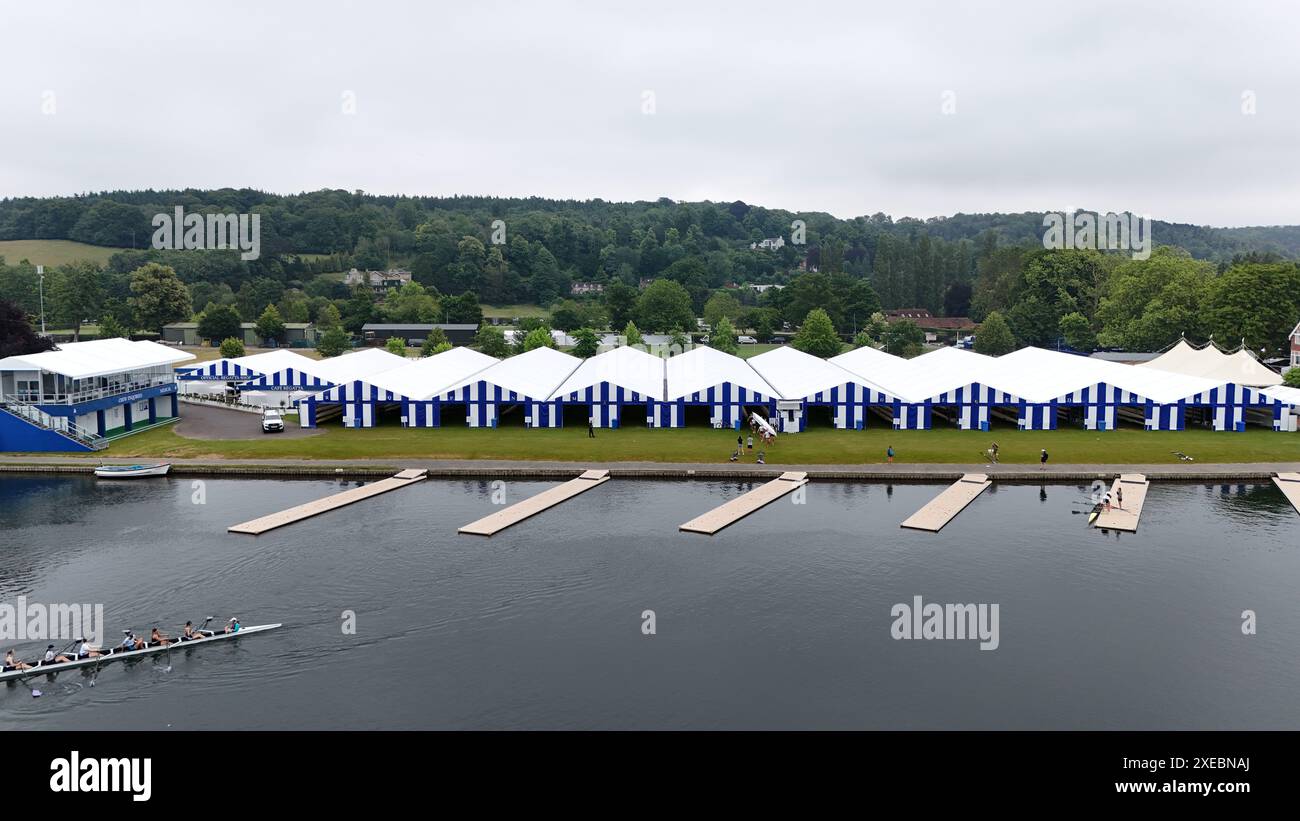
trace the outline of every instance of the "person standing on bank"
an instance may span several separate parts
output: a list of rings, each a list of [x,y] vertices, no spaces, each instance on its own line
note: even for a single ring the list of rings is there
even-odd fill
[[[891,444],[887,449],[887,463],[893,464],[895,452]]]
[[[753,436],[751,435],[747,437],[747,450],[753,451]]]
[[[1047,450],[1042,448],[1040,455],[1040,469],[1045,469],[1049,456]]]
[[[589,417],[588,422],[588,438],[595,438],[594,427],[594,419],[591,417]]]

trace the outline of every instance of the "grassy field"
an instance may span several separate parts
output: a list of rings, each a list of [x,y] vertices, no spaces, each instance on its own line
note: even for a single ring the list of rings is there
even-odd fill
[[[545,318],[549,317],[549,312],[541,306],[529,304],[494,306],[484,304],[480,306],[485,318],[491,318],[538,317]]]
[[[587,439],[585,427],[533,430],[518,427],[472,429],[458,426],[435,429],[404,429],[393,421],[375,428],[348,430],[335,423],[322,426],[323,434],[303,439],[279,439],[273,436],[241,441],[208,441],[185,439],[169,426],[119,440],[106,454],[110,456],[330,459],[408,458],[590,461],[726,462],[735,444],[736,432],[706,428],[597,430],[596,439]],[[1181,450],[1201,462],[1300,461],[1300,437],[1256,428],[1240,434],[1208,431],[1154,432],[1132,429],[1101,432],[1079,430],[1023,431],[1007,428],[982,433],[945,429],[901,432],[879,427],[862,431],[818,429],[781,437],[768,452],[768,464],[856,464],[885,462],[885,448],[894,446],[898,463],[983,463],[980,453],[996,438],[1003,463],[1037,463],[1040,448],[1048,448],[1052,463],[1173,464],[1179,461],[1172,451]]]
[[[11,265],[25,259],[36,265],[55,266],[79,260],[88,260],[103,264],[116,252],[129,249],[96,246],[67,240],[9,240],[0,242],[0,255]]]

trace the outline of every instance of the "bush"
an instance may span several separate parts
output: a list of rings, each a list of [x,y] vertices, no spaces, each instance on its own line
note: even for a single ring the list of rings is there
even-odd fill
[[[245,356],[245,348],[243,342],[239,338],[233,337],[229,337],[220,342],[219,351],[222,358],[236,358]]]
[[[323,357],[334,357],[352,349],[352,339],[349,333],[341,327],[333,327],[328,330],[319,338],[316,349]]]

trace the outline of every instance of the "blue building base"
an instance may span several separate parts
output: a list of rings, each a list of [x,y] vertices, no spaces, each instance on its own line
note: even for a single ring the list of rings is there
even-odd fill
[[[34,424],[0,409],[0,452],[92,452],[91,448],[54,431]]]

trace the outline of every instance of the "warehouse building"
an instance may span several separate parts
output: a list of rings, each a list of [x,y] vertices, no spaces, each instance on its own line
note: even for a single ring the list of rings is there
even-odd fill
[[[116,338],[59,345],[54,351],[0,358],[0,451],[85,451],[103,448],[108,440],[166,422],[174,421],[179,415],[174,366],[195,356],[155,342]]]

